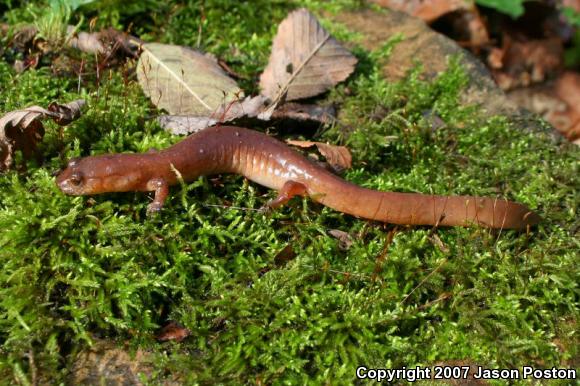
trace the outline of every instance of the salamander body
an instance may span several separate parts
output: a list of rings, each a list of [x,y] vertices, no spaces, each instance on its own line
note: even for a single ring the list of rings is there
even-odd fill
[[[169,191],[169,186],[178,183],[179,175],[186,181],[194,180],[200,176],[222,173],[238,173],[259,184],[279,191],[278,197],[269,203],[269,207],[277,207],[296,195],[306,195],[330,208],[359,217],[396,224],[417,225],[466,226],[477,224],[494,228],[507,228],[524,229],[539,222],[540,217],[523,205],[501,199],[467,196],[441,196],[410,193],[384,192],[363,188],[344,180],[309,160],[283,143],[271,137],[253,130],[230,126],[218,126],[201,131],[164,150],[139,154],[116,154],[93,156],[71,160],[66,169],[57,176],[57,184],[64,193],[74,195],[88,195],[108,192],[155,191],[155,198],[148,208],[151,213],[161,209]]]

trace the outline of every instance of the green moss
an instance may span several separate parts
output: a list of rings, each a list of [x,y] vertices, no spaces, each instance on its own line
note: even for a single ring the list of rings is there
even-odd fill
[[[552,143],[547,134],[529,133],[505,117],[484,118],[473,106],[461,106],[457,99],[468,80],[458,61],[452,60],[449,70],[431,83],[420,80],[420,66],[399,83],[386,82],[378,73],[397,38],[372,54],[356,46],[358,36],[334,24],[342,40],[350,40],[361,63],[352,77],[327,95],[322,102],[341,105],[340,122],[323,134],[322,139],[348,144],[354,154],[354,167],[344,177],[361,185],[378,189],[453,194],[497,195],[528,204],[545,218],[541,226],[529,234],[471,228],[397,228],[392,243],[386,242],[395,227],[364,222],[302,199],[268,216],[252,210],[220,208],[225,203],[249,209],[261,206],[273,193],[235,176],[221,176],[217,182],[206,178],[175,188],[161,216],[145,219],[148,195],[141,193],[112,194],[90,197],[67,197],[58,192],[52,176],[68,157],[111,152],[131,152],[165,147],[179,140],[163,132],[151,118],[157,114],[125,67],[113,70],[100,79],[78,79],[54,76],[47,68],[16,75],[5,61],[0,61],[0,111],[7,111],[32,104],[45,105],[52,100],[67,101],[83,97],[89,102],[84,116],[61,131],[49,123],[43,145],[44,165],[29,163],[27,172],[13,171],[0,176],[0,343],[0,378],[26,383],[32,376],[29,353],[34,353],[36,371],[53,380],[64,381],[75,355],[96,336],[129,341],[154,352],[158,378],[170,371],[181,374],[190,383],[351,383],[356,366],[409,367],[460,358],[491,366],[507,367],[528,364],[563,367],[578,354],[575,344],[556,345],[577,339],[570,327],[578,317],[577,221],[578,151],[570,145]],[[177,5],[146,1],[140,8],[113,8],[110,19],[123,26],[134,19],[135,29],[156,40],[198,46],[223,57],[243,75],[246,92],[255,91],[255,79],[267,61],[276,23],[299,3],[285,2],[235,5],[225,1],[206,1],[204,6],[194,2]],[[154,330],[169,319],[178,320],[193,332],[191,337],[179,344],[158,344],[153,339]],[[355,235],[353,244],[346,252],[327,232],[337,228]],[[292,245],[297,258],[281,265],[274,258],[286,245]],[[340,7],[308,2],[313,9],[340,12]],[[160,7],[171,10],[163,20],[147,13]]]

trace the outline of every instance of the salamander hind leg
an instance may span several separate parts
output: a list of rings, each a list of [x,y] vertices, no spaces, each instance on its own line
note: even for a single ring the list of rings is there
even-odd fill
[[[295,196],[307,196],[307,189],[305,185],[301,183],[294,181],[290,180],[285,182],[285,183],[275,199],[269,201],[263,208],[261,209],[265,211],[280,207],[285,204]]]

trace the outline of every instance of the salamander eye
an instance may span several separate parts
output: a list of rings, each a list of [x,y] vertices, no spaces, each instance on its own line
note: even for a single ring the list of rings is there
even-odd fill
[[[77,186],[81,185],[83,179],[81,174],[75,173],[70,176],[69,180],[72,185]]]

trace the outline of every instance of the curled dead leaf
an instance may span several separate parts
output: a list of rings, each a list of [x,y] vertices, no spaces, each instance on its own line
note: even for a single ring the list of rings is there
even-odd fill
[[[323,124],[327,124],[334,121],[336,112],[333,106],[321,106],[309,104],[285,103],[277,108],[272,114],[271,119],[292,119],[300,122],[309,121],[314,121]]]
[[[15,32],[10,45],[19,51],[24,52],[31,49],[33,46],[35,37],[39,30],[34,26],[29,25],[25,25],[20,28]]]
[[[49,115],[57,124],[62,125],[66,125],[77,119],[81,116],[83,108],[85,104],[85,100],[77,100],[64,104],[60,104],[56,102],[51,102],[48,107],[48,111],[53,114]]]
[[[76,26],[68,26],[67,32],[71,36],[67,42],[69,46],[75,49],[85,52],[93,54],[106,54],[107,50],[105,46],[100,39],[100,34],[98,33],[76,32]]]
[[[205,117],[173,115],[163,115],[158,117],[158,121],[161,127],[175,135],[185,135],[197,132],[211,126],[215,125],[218,121],[216,119],[209,117]]]
[[[569,71],[561,75],[556,82],[555,87],[555,94],[566,106],[564,111],[554,111],[546,118],[567,138],[574,143],[580,139],[580,74]]]
[[[569,140],[574,143],[580,139],[580,76],[577,72],[566,71],[554,82],[509,91],[507,95],[512,102],[541,116],[550,123],[563,135]]]
[[[85,32],[83,31],[77,32],[75,26],[68,26],[67,30],[70,37],[67,41],[68,46],[90,54],[111,55],[118,52],[131,57],[136,57],[140,47],[143,42],[139,39],[124,32],[111,28],[106,29],[99,32]]]
[[[164,129],[176,135],[183,135],[193,133],[214,125],[218,123],[225,123],[238,118],[245,117],[255,117],[262,109],[265,101],[265,97],[259,95],[255,97],[246,97],[244,100],[231,102],[229,105],[220,107],[217,111],[209,116],[179,115],[164,115],[159,117],[158,121]]]
[[[320,142],[292,140],[287,140],[286,142],[291,145],[304,148],[308,148],[314,146],[316,146],[319,152],[323,155],[334,170],[339,172],[352,167],[352,157],[347,147],[332,145]]]
[[[191,335],[191,331],[175,321],[171,321],[166,325],[156,334],[156,338],[159,342],[172,341],[181,342],[186,338]]]
[[[333,229],[329,231],[330,235],[339,240],[339,248],[343,250],[347,250],[353,244],[353,240],[350,234],[341,230]]]
[[[449,253],[449,247],[441,240],[437,234],[434,233],[429,236],[429,239],[433,245],[437,246],[441,251],[445,253]]]
[[[46,118],[50,118],[60,125],[65,125],[80,117],[82,108],[85,104],[84,100],[78,100],[65,104],[61,104],[53,102],[45,109],[39,106],[31,106],[21,110],[16,110],[8,113],[0,118],[0,170],[6,170],[12,166],[14,152],[19,150],[22,151],[24,158],[28,159],[35,155],[39,157],[37,150],[37,144],[42,140],[44,133],[44,129],[41,120]]]
[[[554,37],[542,39],[528,40],[518,40],[511,38],[509,34],[504,34],[503,43],[501,50],[497,49],[491,52],[487,62],[493,67],[492,72],[497,83],[502,89],[507,90],[522,86],[526,86],[544,81],[548,76],[552,75],[560,70],[563,64],[564,52],[563,44],[560,38]]]
[[[280,267],[286,264],[290,261],[294,259],[296,257],[296,253],[293,248],[292,245],[288,244],[283,249],[278,252],[274,258],[274,262],[277,267]]]

